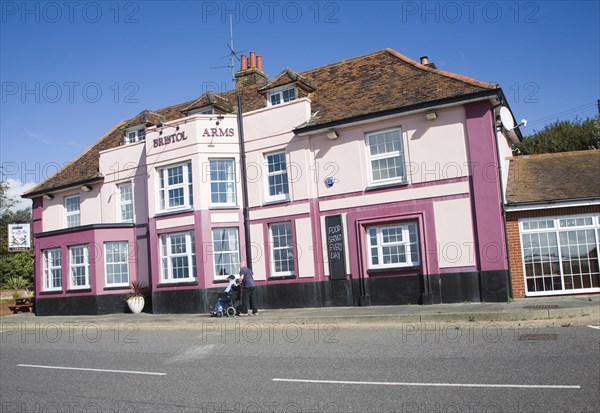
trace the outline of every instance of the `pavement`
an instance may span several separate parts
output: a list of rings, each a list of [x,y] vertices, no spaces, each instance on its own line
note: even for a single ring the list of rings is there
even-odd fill
[[[55,316],[37,317],[31,313],[24,313],[0,317],[0,327],[14,322],[30,324],[67,323],[93,323],[109,326],[119,323],[134,323],[141,328],[158,328],[187,329],[202,325],[206,322],[229,323],[241,322],[246,323],[294,323],[303,324],[326,323],[340,325],[400,325],[404,323],[438,323],[443,322],[454,323],[548,321],[600,326],[600,294],[584,294],[582,295],[518,299],[505,303],[469,303],[422,305],[383,306],[276,309],[259,310],[258,316],[213,317],[208,314],[115,314],[96,316]]]

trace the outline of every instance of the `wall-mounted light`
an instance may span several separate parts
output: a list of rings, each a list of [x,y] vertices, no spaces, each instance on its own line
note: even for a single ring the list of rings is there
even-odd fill
[[[218,126],[220,124],[220,120],[221,122],[224,118],[225,117],[221,114],[220,113],[217,117],[216,125]]]
[[[427,120],[432,121],[437,119],[437,113],[434,111],[428,111],[425,116]]]
[[[44,193],[43,198],[47,200],[51,200],[55,197],[51,194],[45,194]]]
[[[81,190],[84,190],[82,191],[87,192],[91,191],[92,188],[91,187],[87,185],[83,185],[82,187],[81,185]]]
[[[337,139],[339,137],[339,133],[338,132],[334,130],[330,130],[326,135],[328,139],[333,140]]]

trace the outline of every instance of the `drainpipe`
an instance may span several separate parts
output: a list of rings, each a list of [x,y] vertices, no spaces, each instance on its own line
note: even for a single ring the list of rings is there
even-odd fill
[[[362,238],[361,227],[359,222],[355,221],[355,232],[357,239],[357,258],[359,271],[358,272],[359,280],[358,278],[359,290],[359,300],[358,304],[362,307],[366,307],[371,306],[371,299],[368,293],[367,294],[366,282],[363,271],[363,267],[364,261],[363,262],[362,243]]]
[[[500,159],[498,139],[498,132],[496,124],[495,110],[492,111],[493,119],[492,126],[495,139],[496,147],[495,151],[498,165],[498,175],[500,188],[501,198],[501,206],[503,218],[503,224],[505,239],[506,256],[507,264],[508,277],[509,296],[512,300],[513,297],[510,256],[509,247],[507,225],[506,211],[505,206],[505,198],[504,187],[502,177],[501,159]]]
[[[243,123],[242,115],[243,113],[241,95],[237,95],[237,99],[238,111],[237,118],[239,134],[240,162],[240,167],[241,169],[240,174],[242,182],[242,195],[243,209],[246,257],[246,262],[249,268],[252,268],[252,256],[250,232],[250,227],[249,208],[248,195],[247,176],[246,159],[245,144],[244,140]]]

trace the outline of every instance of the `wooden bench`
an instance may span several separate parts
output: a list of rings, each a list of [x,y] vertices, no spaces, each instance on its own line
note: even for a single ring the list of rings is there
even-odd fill
[[[17,298],[14,305],[9,306],[9,309],[15,314],[20,311],[24,311],[31,312],[33,309],[33,300],[30,298]]]

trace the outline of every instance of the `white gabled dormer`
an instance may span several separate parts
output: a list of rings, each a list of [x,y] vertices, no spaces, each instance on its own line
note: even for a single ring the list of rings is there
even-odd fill
[[[188,116],[195,115],[211,115],[215,113],[215,111],[212,105],[207,106],[203,107],[197,109],[191,110],[187,113]]]
[[[260,88],[259,92],[266,96],[267,106],[274,106],[293,101],[300,98],[307,96],[315,90],[315,88],[307,79],[291,69],[287,68],[266,85]]]
[[[189,105],[181,110],[186,116],[197,115],[202,115],[225,114],[233,112],[233,107],[229,101],[211,91],[209,91],[194,101]]]
[[[129,144],[145,140],[145,125],[139,125],[138,127],[127,129],[125,132],[125,144]]]
[[[148,110],[144,110],[125,125],[124,144],[130,144],[143,141],[145,140],[145,134],[146,127],[158,125],[164,121],[164,117],[154,112]]]
[[[274,89],[267,93],[267,106],[274,106],[282,103],[286,103],[297,99],[297,93],[295,84],[291,85],[286,85],[278,87]]]

